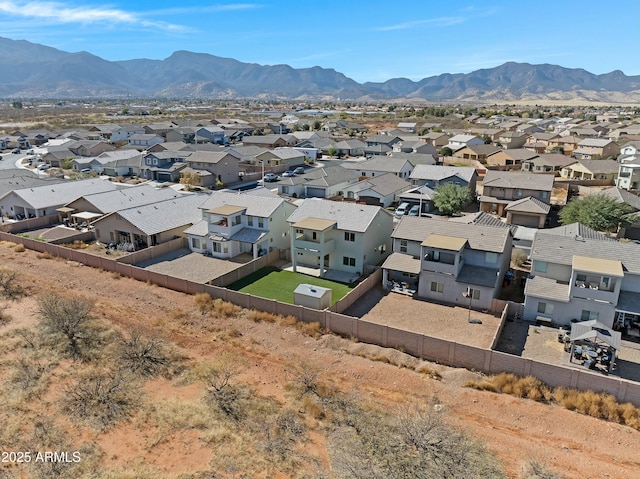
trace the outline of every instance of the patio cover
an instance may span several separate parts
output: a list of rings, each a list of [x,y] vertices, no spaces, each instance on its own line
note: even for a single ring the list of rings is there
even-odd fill
[[[416,259],[409,255],[395,252],[390,254],[382,265],[382,269],[404,272],[414,274],[420,274],[421,263],[419,259]]]
[[[96,218],[103,216],[104,215],[100,213],[84,212],[79,212],[81,213],[76,213],[71,215],[72,217],[83,220],[89,221]]]
[[[621,344],[621,333],[614,331],[595,319],[590,321],[586,321],[574,323],[572,324],[571,333],[571,341],[573,342],[581,340],[589,340],[593,341],[598,340],[612,347],[616,350],[620,350]]]

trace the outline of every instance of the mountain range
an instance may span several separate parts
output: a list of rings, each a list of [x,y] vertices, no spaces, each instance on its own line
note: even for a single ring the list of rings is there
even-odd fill
[[[371,82],[359,83],[334,70],[318,67],[295,69],[287,65],[262,65],[201,53],[178,51],[163,60],[138,59],[123,61],[108,61],[87,52],[70,53],[22,40],[13,40],[0,37],[0,64],[4,65],[0,82],[0,97],[9,99],[32,98],[117,98],[121,97],[225,99],[245,98],[317,100],[349,100],[366,101],[408,99],[442,102],[542,101],[546,100],[621,103],[636,103],[640,101],[640,76],[627,76],[620,70],[598,76],[583,69],[570,69],[548,64],[535,65],[511,62],[489,69],[483,69],[465,74],[443,74],[426,78],[416,82],[405,78],[394,78],[382,83]]]

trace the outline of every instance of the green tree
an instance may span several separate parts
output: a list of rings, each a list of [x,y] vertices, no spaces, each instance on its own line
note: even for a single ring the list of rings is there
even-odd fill
[[[638,215],[632,214],[633,210],[629,205],[617,201],[613,198],[602,194],[596,194],[583,197],[574,198],[560,211],[559,215],[561,224],[565,225],[577,222],[598,231],[615,232],[620,228],[628,226],[635,223],[638,219]]]
[[[12,102],[12,107],[15,109],[22,109],[23,107],[23,103],[20,101],[16,101]]]
[[[338,152],[338,150],[334,147],[330,147],[327,151],[328,155],[331,156],[336,156],[336,155]]]
[[[440,151],[440,155],[445,157],[449,157],[452,156],[453,152],[451,148],[444,146]]]
[[[442,213],[446,215],[451,216],[459,214],[469,201],[471,196],[471,192],[469,188],[450,183],[446,183],[435,188],[435,194],[433,200],[435,206]]]
[[[313,124],[313,130],[320,130],[322,126],[321,122],[319,120],[315,120]]]

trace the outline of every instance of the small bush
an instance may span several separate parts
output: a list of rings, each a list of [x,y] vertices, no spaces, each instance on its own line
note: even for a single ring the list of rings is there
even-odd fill
[[[55,258],[48,252],[41,252],[43,253],[39,253],[35,256],[39,259],[51,259]]]
[[[116,279],[117,280],[122,278],[121,274],[119,272],[115,271],[111,273],[111,275],[112,279]]]
[[[65,394],[62,400],[63,411],[73,417],[81,420],[98,429],[106,429],[114,425],[120,420],[129,416],[137,404],[139,392],[132,380],[121,373],[112,371],[94,371],[90,370],[81,375],[77,382],[65,389]]]
[[[278,316],[268,312],[253,310],[249,310],[246,315],[247,319],[255,322],[259,322],[276,323],[278,320]]]
[[[239,314],[241,310],[241,308],[234,304],[220,299],[215,299],[206,293],[199,293],[195,295],[196,305],[202,314],[213,315],[217,317],[227,318],[235,316]]]
[[[24,245],[22,244],[18,244],[14,247],[14,251],[17,252],[24,252],[26,249]]]
[[[134,330],[128,338],[122,337],[119,342],[118,349],[118,358],[124,369],[125,369],[136,375],[147,377],[151,377],[168,372],[172,362],[167,350],[165,343],[160,339],[149,334],[145,334],[140,330]]]
[[[20,278],[18,272],[5,268],[0,268],[0,294],[6,298],[11,300],[16,299],[25,295],[25,290],[22,286],[19,281]]]
[[[79,240],[75,240],[73,243],[65,244],[61,245],[67,248],[76,250],[85,249],[89,247],[89,245],[88,244],[84,242]]]
[[[535,461],[527,461],[523,466],[518,476],[519,479],[562,479],[562,476],[557,474],[554,472],[549,470],[545,467],[539,463]]]
[[[524,263],[528,260],[528,257],[524,250],[518,248],[514,248],[511,258],[513,264],[518,267],[522,267]]]

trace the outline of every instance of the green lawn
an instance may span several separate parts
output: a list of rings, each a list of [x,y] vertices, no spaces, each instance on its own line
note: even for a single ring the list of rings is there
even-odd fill
[[[332,289],[332,305],[343,297],[352,289],[347,285],[288,271],[282,271],[272,267],[266,267],[228,286],[229,289],[251,294],[257,296],[270,299],[274,299],[285,303],[294,304],[294,291],[299,284],[303,283]]]

